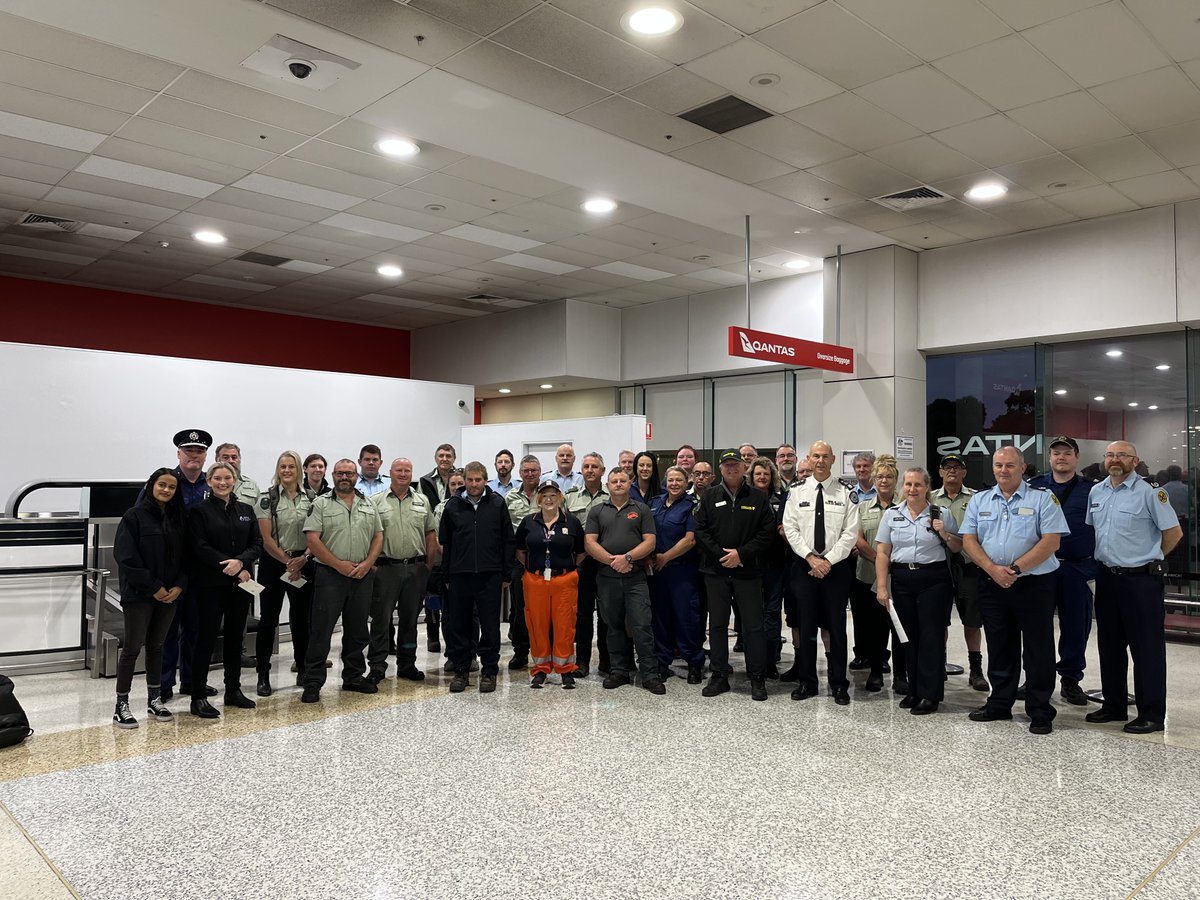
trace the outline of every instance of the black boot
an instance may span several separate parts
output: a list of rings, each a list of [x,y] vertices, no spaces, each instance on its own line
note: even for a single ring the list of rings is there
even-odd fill
[[[975,691],[986,692],[990,691],[990,686],[983,674],[982,669],[982,655],[981,651],[969,651],[969,684]]]
[[[192,697],[190,710],[193,715],[203,718],[210,719],[214,719],[219,718],[220,714],[207,700],[202,697]]]
[[[268,697],[272,695],[273,689],[270,680],[270,674],[267,670],[258,673],[258,678],[256,692],[259,697]]]
[[[428,640],[428,650],[432,653],[440,653],[442,649],[439,638],[440,616],[440,610],[429,610],[426,616],[426,620]]]

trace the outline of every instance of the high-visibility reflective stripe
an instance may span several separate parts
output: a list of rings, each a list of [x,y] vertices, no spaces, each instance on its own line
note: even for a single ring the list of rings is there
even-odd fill
[[[555,664],[562,665],[574,664],[576,661],[576,654],[572,653],[569,657],[553,657],[553,661]]]
[[[536,665],[544,663],[550,663],[552,660],[552,658],[548,656],[546,657],[531,657],[532,662]]]

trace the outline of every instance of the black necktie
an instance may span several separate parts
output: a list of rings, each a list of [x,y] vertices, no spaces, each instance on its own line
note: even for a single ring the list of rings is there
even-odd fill
[[[818,483],[815,504],[813,550],[819,556],[824,553],[826,540],[824,514],[823,489],[822,483]]]

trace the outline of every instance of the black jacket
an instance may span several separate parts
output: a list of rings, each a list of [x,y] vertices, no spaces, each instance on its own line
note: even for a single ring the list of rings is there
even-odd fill
[[[739,487],[735,499],[731,501],[722,483],[714,484],[705,491],[695,510],[695,535],[701,551],[700,570],[707,574],[723,574],[741,578],[759,577],[769,561],[769,552],[777,534],[775,517],[768,498],[764,493],[743,482]],[[737,549],[743,566],[733,569],[721,567],[719,560],[726,552],[724,548]]]
[[[188,518],[188,543],[190,554],[189,570],[192,587],[232,587],[238,583],[238,577],[225,575],[222,570],[222,561],[235,558],[240,560],[246,569],[250,570],[261,555],[263,545],[260,530],[253,509],[247,504],[234,500],[227,504],[213,494],[192,510]]]
[[[114,557],[119,567],[120,590],[122,603],[154,601],[154,595],[160,588],[187,587],[187,577],[184,570],[186,533],[184,521],[173,523],[166,519],[161,508],[153,501],[148,504],[139,503],[125,513],[119,525],[114,542]]]
[[[420,477],[418,484],[419,489],[429,501],[432,509],[441,503],[443,498],[439,495],[437,486],[438,478],[438,472],[436,468],[434,470]]]
[[[486,486],[477,509],[463,496],[452,497],[447,503],[442,516],[439,533],[439,541],[443,548],[443,567],[448,575],[502,572],[507,576],[515,567],[515,544],[513,527],[504,498]]]

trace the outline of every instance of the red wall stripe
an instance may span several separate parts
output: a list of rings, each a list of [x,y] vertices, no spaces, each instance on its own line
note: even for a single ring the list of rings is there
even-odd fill
[[[176,357],[405,378],[410,377],[410,332],[398,329],[355,324],[144,295],[97,288],[0,276],[0,341],[136,353]]]

